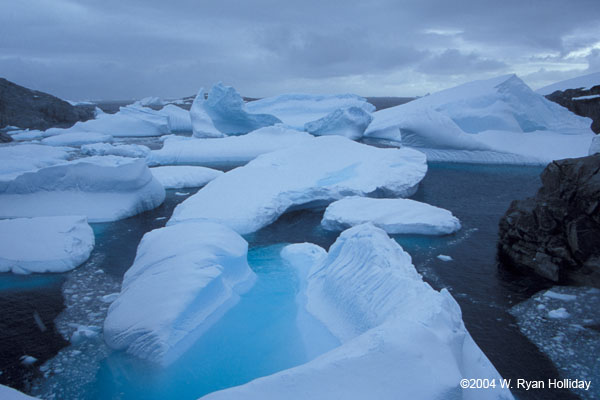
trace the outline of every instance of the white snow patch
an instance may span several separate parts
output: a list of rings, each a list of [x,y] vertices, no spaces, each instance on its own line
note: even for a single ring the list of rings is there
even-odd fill
[[[600,94],[595,94],[597,95],[589,95],[585,96],[573,97],[571,100],[577,101],[593,99],[598,98],[600,98]]]
[[[600,72],[590,74],[581,76],[558,82],[541,88],[535,92],[542,95],[548,95],[558,90],[563,91],[569,89],[580,89],[587,90],[592,88],[593,86],[600,85]]]

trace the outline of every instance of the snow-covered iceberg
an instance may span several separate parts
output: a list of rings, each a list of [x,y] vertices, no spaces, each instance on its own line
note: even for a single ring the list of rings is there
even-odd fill
[[[212,138],[200,139],[181,137],[170,137],[165,140],[162,148],[151,152],[147,159],[149,165],[197,165],[213,167],[229,167],[243,165],[262,154],[300,144],[312,139],[312,135],[287,128],[281,125],[276,125],[256,130],[245,135],[220,138]]]
[[[340,136],[314,137],[302,144],[262,155],[245,166],[230,171],[212,181],[177,207],[169,223],[203,219],[222,223],[242,234],[253,232],[271,223],[288,209],[323,205],[350,195],[401,197],[411,195],[425,175],[427,168],[425,157],[422,153],[409,149],[383,149],[360,144]]]
[[[70,270],[80,265],[88,259],[95,243],[94,234],[85,217],[73,216],[22,218],[4,220],[0,220],[0,272],[10,271],[21,274],[51,272],[62,272]]]
[[[91,156],[98,156],[111,155],[136,158],[143,158],[150,154],[151,149],[146,146],[134,144],[120,144],[98,143],[93,144],[83,145],[80,150],[81,154]]]
[[[216,128],[221,132],[227,134],[244,134],[262,127],[273,125],[277,123],[281,123],[281,120],[270,114],[261,114],[249,112],[240,94],[232,87],[218,83],[212,87],[208,95],[207,99],[200,104]],[[195,101],[198,100],[198,96]]]
[[[405,104],[373,113],[374,119],[365,132],[365,137],[397,141],[406,146],[422,149],[430,160],[469,161],[474,162],[507,162],[544,164],[558,158],[564,158],[584,155],[591,141],[590,120],[579,116],[534,92],[514,74],[491,79],[471,82],[426,96]]]
[[[324,95],[298,94],[285,94],[277,96],[270,97],[255,101],[249,102],[246,106],[249,112],[258,113],[265,113],[274,115],[286,124],[300,130],[304,129],[306,123],[320,119],[331,113],[343,108],[356,107],[363,109],[366,113],[371,113],[375,111],[375,107],[371,104],[367,102],[365,98],[352,94]]]
[[[536,90],[536,93],[543,95],[547,95],[551,94],[556,91],[564,91],[568,89],[581,89],[586,90],[590,89],[595,86],[600,85],[600,71],[595,73],[589,74],[577,77],[554,83]]]
[[[139,245],[134,263],[125,275],[120,295],[110,306],[104,325],[104,337],[107,344],[111,347],[160,364],[166,365],[178,358],[188,347],[232,306],[238,301],[240,295],[252,286],[255,276],[247,262],[247,242],[232,230],[222,225],[206,222],[190,222],[159,229],[146,234]]]
[[[172,104],[167,104],[161,109],[156,113],[166,116],[168,120],[168,128],[171,133],[183,133],[192,132],[192,124],[190,112],[182,108]]]
[[[338,109],[315,121],[309,122],[304,125],[304,130],[314,135],[320,136],[327,135],[338,135],[347,137],[353,140],[360,139],[373,118],[370,113],[359,107],[354,106],[345,108]]]
[[[310,253],[303,259],[307,261],[306,309],[315,317],[340,341],[341,345],[302,365],[254,380],[246,384],[207,395],[204,400],[251,398],[272,399],[423,399],[512,399],[511,391],[500,387],[501,376],[473,340],[463,323],[460,307],[447,290],[436,291],[423,281],[412,264],[411,257],[383,231],[369,224],[363,224],[344,231],[330,249],[325,259],[312,249],[305,247]],[[497,387],[483,389],[461,388],[461,379],[494,379]],[[302,260],[295,254],[295,267],[301,267]]]
[[[150,169],[155,178],[167,189],[175,189],[191,187],[198,187],[203,186],[217,177],[223,174],[223,172],[218,170],[197,166],[165,166],[161,167],[155,167]]]
[[[20,144],[0,147],[0,181],[12,179],[21,174],[30,171],[64,162],[70,157],[71,153],[74,149],[58,147],[54,147],[36,144]]]
[[[191,106],[190,112],[193,134],[194,137],[201,138],[220,138],[226,135],[215,127],[211,118],[206,111],[204,107],[205,101],[206,103],[204,88],[201,87]]]
[[[81,132],[69,131],[62,134],[47,137],[41,140],[42,144],[54,146],[80,146],[88,144],[105,142],[109,143],[113,141],[113,136],[103,133],[84,131]]]
[[[353,226],[369,222],[391,234],[410,234],[443,235],[453,233],[461,228],[460,222],[450,211],[424,203],[408,199],[379,199],[356,197],[352,197],[339,200],[329,205],[325,211],[321,225],[328,230],[341,231]]]
[[[165,195],[164,188],[153,176],[144,160],[111,156],[96,156],[62,163],[18,175],[12,179],[0,180],[0,218],[51,216],[56,215],[84,215],[92,222],[112,221],[128,217],[159,206],[163,202]]]

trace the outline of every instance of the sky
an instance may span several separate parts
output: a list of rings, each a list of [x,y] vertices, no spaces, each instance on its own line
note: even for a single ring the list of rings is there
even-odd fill
[[[218,81],[234,86],[244,96],[262,97],[289,92],[320,93],[355,93],[365,96],[419,96],[473,80],[515,73],[534,89],[565,79],[600,71],[600,7],[597,0],[494,0],[439,0],[431,1],[373,0],[357,2],[349,0],[239,0],[235,1],[171,0],[3,0],[0,15],[0,76],[27,87],[48,92],[69,100],[136,99],[151,96],[178,98],[195,94],[200,87],[208,88]]]

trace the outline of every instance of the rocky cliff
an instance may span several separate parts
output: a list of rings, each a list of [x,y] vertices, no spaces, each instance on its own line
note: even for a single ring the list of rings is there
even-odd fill
[[[541,175],[542,187],[534,197],[513,202],[500,222],[499,256],[505,263],[520,269],[534,272],[556,282],[582,284],[600,287],[600,153],[586,157],[555,161],[547,166]]]
[[[38,129],[43,130],[53,127],[69,127],[77,122],[94,118],[94,106],[74,106],[65,101],[46,93],[28,89],[0,77],[0,128],[7,126],[15,126],[24,129]]]
[[[546,96],[550,100],[555,102],[565,107],[574,113],[578,115],[591,118],[593,121],[591,128],[596,134],[600,133],[600,85],[598,85],[586,90],[582,89],[569,89],[562,91],[558,90]]]

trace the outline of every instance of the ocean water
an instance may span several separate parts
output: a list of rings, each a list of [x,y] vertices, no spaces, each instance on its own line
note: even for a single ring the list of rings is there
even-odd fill
[[[46,398],[117,399],[194,399],[205,393],[238,384],[305,362],[308,358],[302,346],[297,328],[295,299],[298,283],[294,273],[285,268],[278,256],[278,251],[284,243],[312,242],[327,248],[335,241],[337,234],[323,230],[320,226],[323,209],[288,212],[272,224],[246,237],[250,244],[249,260],[259,277],[256,285],[179,360],[166,370],[161,370],[121,353],[111,351],[102,344],[101,336],[63,348],[58,355],[46,363],[34,384],[33,393]],[[416,267],[435,289],[448,288],[462,307],[465,323],[475,340],[505,378],[544,379],[560,376],[550,360],[521,334],[508,309],[549,285],[536,277],[520,275],[499,265],[496,256],[498,222],[512,200],[533,195],[538,188],[541,168],[447,164],[431,164],[428,174],[412,198],[451,210],[461,221],[463,228],[455,234],[443,237],[406,235],[394,237],[412,256]],[[96,300],[120,279],[133,260],[138,242],[144,232],[162,226],[167,221],[155,219],[169,216],[174,205],[185,198],[171,195],[164,208],[120,222],[94,226],[99,238],[92,259],[83,267],[60,278],[65,280],[62,288],[67,307],[56,321],[60,334],[67,337],[74,332],[74,320],[86,318],[85,306],[98,314],[95,319],[78,322],[85,326],[101,323],[102,307]],[[30,289],[16,288],[14,292],[36,294],[55,293],[57,287],[31,284]],[[562,399],[577,398],[570,391],[544,391],[544,399]],[[92,300],[83,307],[71,297],[78,290],[85,291]],[[103,272],[102,279],[82,283],[84,276],[74,279],[78,274],[92,276],[100,268]],[[21,330],[17,316],[7,315],[15,335]],[[539,392],[514,392],[521,399],[538,399]],[[440,254],[450,255],[454,261],[445,262],[436,258]],[[17,386],[22,383],[8,381],[10,385]]]

